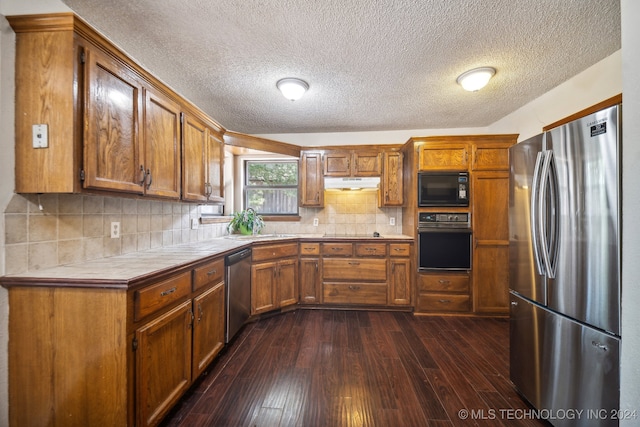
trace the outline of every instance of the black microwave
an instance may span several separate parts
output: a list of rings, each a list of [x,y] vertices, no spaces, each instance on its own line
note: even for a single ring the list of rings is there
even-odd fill
[[[467,172],[419,172],[417,181],[418,187],[418,207],[431,207],[440,206],[444,207],[469,206],[469,176]]]

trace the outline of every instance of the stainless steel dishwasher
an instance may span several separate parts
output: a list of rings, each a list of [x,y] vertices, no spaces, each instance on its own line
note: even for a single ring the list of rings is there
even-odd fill
[[[243,325],[250,315],[251,307],[251,249],[247,248],[227,256],[225,260],[227,283],[225,301],[226,299],[226,324],[225,343],[229,342]]]

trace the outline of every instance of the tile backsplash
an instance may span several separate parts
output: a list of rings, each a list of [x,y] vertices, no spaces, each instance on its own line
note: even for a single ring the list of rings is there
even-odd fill
[[[69,194],[16,195],[12,198],[5,211],[5,250],[6,274],[20,274],[40,269],[185,243],[202,241],[227,235],[226,223],[200,224],[196,230],[191,228],[192,220],[200,218],[198,205],[176,202],[93,195]],[[281,221],[277,222],[269,221],[263,233],[370,234],[376,231],[382,234],[401,234],[401,208],[377,208],[377,193],[369,191],[355,192],[326,191],[325,196],[325,207],[316,209],[300,208],[300,222]],[[111,222],[120,222],[120,238],[111,239]],[[396,226],[389,226],[391,216],[395,218]],[[314,218],[318,218],[318,226],[313,225]]]

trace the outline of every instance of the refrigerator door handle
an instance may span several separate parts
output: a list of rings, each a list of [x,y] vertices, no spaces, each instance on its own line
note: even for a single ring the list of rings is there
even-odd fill
[[[545,152],[541,174],[540,189],[538,193],[538,219],[537,217],[540,247],[540,251],[543,267],[548,278],[555,278],[555,272],[551,265],[550,246],[550,242],[555,240],[554,236],[548,236],[547,233],[549,224],[547,222],[548,218],[547,214],[549,210],[555,208],[555,201],[551,200],[555,198],[555,189],[551,187],[551,182],[550,175],[553,162],[553,152],[549,150],[544,150]],[[552,225],[552,233],[555,233],[556,226]],[[549,193],[553,194],[551,198],[546,195]],[[550,206],[545,202],[548,200],[550,201]],[[554,212],[551,213],[555,216]]]
[[[548,264],[548,278],[555,278],[557,270],[557,258],[559,242],[559,187],[554,151],[549,151],[549,165],[547,181],[549,185],[549,196],[548,200],[550,204],[546,211],[550,214],[548,218],[549,222],[547,226],[549,227],[549,241],[547,246]]]
[[[542,164],[546,155],[544,151],[540,151],[537,155],[533,177],[531,193],[530,209],[531,231],[531,239],[533,247],[534,258],[538,274],[542,275],[546,274],[542,260],[540,242],[540,237],[541,231],[539,228],[539,219],[540,214],[539,197],[541,181]]]

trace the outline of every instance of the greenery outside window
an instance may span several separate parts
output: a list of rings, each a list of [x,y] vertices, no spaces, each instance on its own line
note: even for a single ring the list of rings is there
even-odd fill
[[[250,207],[262,215],[298,215],[298,160],[245,160],[245,180],[244,197],[245,207]]]

